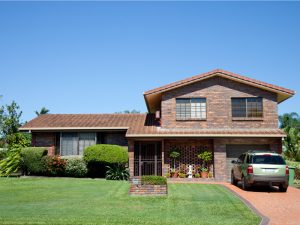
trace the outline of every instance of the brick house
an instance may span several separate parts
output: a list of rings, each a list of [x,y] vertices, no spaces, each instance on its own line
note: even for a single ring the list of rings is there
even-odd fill
[[[148,114],[54,114],[42,115],[32,120],[20,128],[21,131],[28,131],[32,133],[32,146],[49,146],[49,154],[72,155],[82,154],[85,147],[97,143],[116,144],[128,147],[130,175],[134,176],[154,174],[163,175],[170,171],[171,163],[169,156],[170,149],[175,148],[180,150],[181,154],[176,163],[176,167],[183,165],[196,165],[201,163],[196,156],[205,150],[212,151],[213,155],[213,167],[214,177],[219,180],[227,180],[230,174],[230,161],[246,151],[264,149],[282,152],[282,139],[286,136],[278,127],[278,112],[277,105],[294,95],[294,91],[281,87],[269,84],[219,69],[153,89],[144,93],[144,97],[148,110]]]

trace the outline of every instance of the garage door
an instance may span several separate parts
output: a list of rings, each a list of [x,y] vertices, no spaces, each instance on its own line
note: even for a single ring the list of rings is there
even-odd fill
[[[227,176],[228,180],[230,180],[231,170],[232,166],[231,161],[236,159],[242,154],[250,150],[270,150],[270,146],[268,145],[226,145],[226,158],[227,172]]]

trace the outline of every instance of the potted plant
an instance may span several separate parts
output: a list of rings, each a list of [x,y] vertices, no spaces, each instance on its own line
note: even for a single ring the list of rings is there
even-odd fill
[[[178,177],[178,173],[179,173],[176,169],[172,168],[171,171],[170,175],[171,175],[172,178],[177,178]]]
[[[204,167],[202,167],[201,170],[201,178],[208,178],[208,168]]]
[[[212,152],[208,151],[205,151],[201,153],[198,156],[198,157],[201,161],[202,160],[203,163],[201,169],[201,177],[205,178],[209,177],[208,176],[209,169],[208,171],[209,166],[208,164],[212,159]]]
[[[180,153],[177,149],[173,149],[173,151],[172,149],[169,155],[169,157],[173,159],[173,168],[171,173],[173,173],[172,177],[175,177],[175,179],[178,175],[178,171],[176,171],[176,159],[180,157]]]
[[[198,173],[197,173],[193,176],[196,178],[200,178],[200,174]]]
[[[181,172],[179,174],[180,179],[181,178],[186,178],[186,174]]]

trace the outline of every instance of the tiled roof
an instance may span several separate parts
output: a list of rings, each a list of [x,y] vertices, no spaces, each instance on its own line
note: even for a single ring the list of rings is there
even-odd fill
[[[20,128],[20,130],[86,130],[107,130],[105,129],[127,130],[126,136],[129,137],[237,137],[241,136],[248,137],[283,137],[286,135],[279,129],[167,129],[161,128],[158,121],[156,121],[154,114],[49,114],[45,115],[42,115],[32,120]]]
[[[88,128],[86,129],[112,128],[120,128],[127,129],[131,126],[137,123],[143,123],[145,120],[146,114],[45,114],[47,115],[42,115],[30,121],[20,128],[20,130],[24,130],[53,129],[60,128],[64,129],[68,128],[72,129],[76,128],[81,129]]]
[[[222,74],[228,77],[234,78],[239,80],[242,81],[251,83],[255,85],[257,85],[279,91],[284,92],[291,95],[294,95],[295,93],[293,90],[270,84],[257,80],[250,78],[237,74],[227,71],[221,69],[217,69],[212,71],[204,73],[194,76],[169,84],[150,90],[145,92],[144,95],[147,95],[165,91],[171,89],[200,80],[211,76],[217,74]]]

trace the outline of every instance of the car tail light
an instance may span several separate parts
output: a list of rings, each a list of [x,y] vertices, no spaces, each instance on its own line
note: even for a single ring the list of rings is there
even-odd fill
[[[286,175],[289,175],[289,168],[286,164]]]
[[[248,166],[247,171],[248,174],[253,174],[253,167],[252,166]]]

